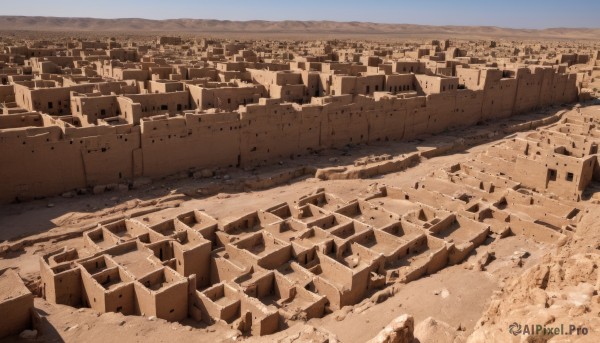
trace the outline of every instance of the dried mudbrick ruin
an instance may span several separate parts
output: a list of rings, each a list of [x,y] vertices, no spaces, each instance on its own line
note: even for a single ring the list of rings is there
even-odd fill
[[[223,321],[251,335],[268,335],[279,330],[282,321],[289,319],[322,317],[326,311],[356,304],[372,291],[397,283],[407,283],[460,262],[489,236],[522,235],[544,243],[564,242],[575,230],[581,213],[577,202],[592,177],[600,178],[600,168],[596,155],[600,137],[597,127],[600,123],[600,111],[577,110],[568,115],[563,122],[525,137],[512,139],[492,147],[469,162],[438,170],[405,189],[386,187],[367,197],[346,202],[322,189],[299,198],[292,203],[273,204],[270,208],[258,209],[240,217],[218,221],[203,211],[193,210],[151,226],[134,219],[126,219],[97,227],[84,233],[83,238],[87,253],[85,257],[74,249],[61,249],[40,258],[43,297],[54,303],[89,307],[100,312],[120,312],[127,315],[149,315],[172,321],[184,320],[188,316],[208,324]]]
[[[374,55],[364,55],[365,47],[341,43],[324,45],[320,48],[305,45],[304,53],[267,53],[265,48],[244,44],[202,40],[192,45],[170,45],[180,40],[162,37],[152,46],[128,46],[115,42],[69,42],[61,46],[5,46],[0,97],[3,114],[0,118],[0,164],[13,166],[1,170],[0,201],[6,203],[31,199],[87,188],[134,184],[180,172],[192,173],[206,169],[234,167],[249,168],[291,158],[327,148],[392,140],[405,140],[529,112],[544,107],[576,102],[580,97],[581,82],[576,74],[567,71],[568,63],[557,63],[553,58],[543,63],[525,65],[511,59],[491,61],[474,56],[449,42],[435,41],[401,53],[374,49]]]
[[[0,40],[0,167],[0,203],[5,207],[54,196],[97,195],[111,190],[134,191],[175,174],[196,179],[216,177],[223,170],[254,170],[331,150],[390,143],[419,142],[451,132],[460,140],[501,138],[465,159],[432,169],[404,186],[380,184],[366,192],[349,189],[342,198],[328,187],[336,181],[373,178],[405,169],[450,150],[416,147],[415,151],[398,156],[363,157],[347,167],[315,168],[313,190],[252,207],[251,211],[223,216],[202,208],[174,207],[160,219],[125,215],[115,221],[90,215],[94,224],[60,237],[33,253],[40,264],[37,286],[25,283],[12,268],[0,269],[0,313],[12,313],[9,319],[0,321],[0,338],[15,335],[43,320],[34,314],[34,294],[49,304],[110,313],[229,328],[246,337],[271,335],[288,329],[292,323],[322,318],[359,304],[372,297],[464,263],[485,245],[514,236],[548,247],[564,246],[575,235],[590,207],[590,189],[600,178],[600,108],[578,105],[594,98],[593,84],[600,75],[600,55],[596,45],[576,48],[566,43],[523,43],[504,41],[429,41],[389,43],[346,41],[249,41],[163,36],[137,40],[64,38],[52,41],[8,39]],[[510,135],[476,133],[460,137],[459,131],[489,125]],[[509,120],[551,108],[557,114],[515,124]],[[39,241],[32,240],[0,249],[1,256],[17,252]],[[59,242],[75,239],[73,247]]]

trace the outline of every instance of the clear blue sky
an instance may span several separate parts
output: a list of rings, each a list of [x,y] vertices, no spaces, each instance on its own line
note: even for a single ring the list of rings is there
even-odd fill
[[[302,0],[291,1],[285,0],[94,0],[2,0],[0,15],[58,16],[75,17],[173,19],[178,18],[237,20],[322,20],[445,25],[485,25],[520,28],[579,27],[600,27],[600,0],[594,0],[419,0],[406,1],[402,0]]]

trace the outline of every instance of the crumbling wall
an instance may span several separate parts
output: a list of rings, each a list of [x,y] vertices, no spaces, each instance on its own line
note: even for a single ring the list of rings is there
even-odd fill
[[[247,105],[233,112],[211,111],[174,117],[164,116],[145,118],[160,113],[180,113],[187,108],[197,107],[192,91],[207,90],[201,87],[190,86],[190,91],[156,94],[117,96],[114,112],[112,103],[93,104],[103,98],[80,98],[81,102],[88,100],[101,111],[107,104],[106,115],[119,114],[131,125],[140,124],[139,129],[124,125],[83,128],[53,126],[0,131],[1,164],[12,168],[1,168],[0,202],[10,202],[51,195],[91,186],[130,182],[137,177],[157,178],[184,171],[223,167],[251,167],[291,158],[323,148],[342,147],[347,145],[390,140],[410,140],[425,134],[439,134],[451,128],[468,126],[482,121],[527,112],[543,106],[577,101],[576,75],[561,74],[550,68],[518,68],[515,78],[502,78],[503,72],[496,70],[483,70],[478,84],[472,87],[484,89],[449,90],[424,96],[393,95],[379,96],[377,100],[360,95],[343,95],[312,99],[312,103],[304,105],[281,103],[281,99],[261,99],[260,103]],[[45,97],[57,92],[69,92],[73,87],[30,90],[31,80],[14,86],[17,100],[25,108],[44,107],[44,103],[33,106],[31,101],[40,101],[31,92],[45,91]],[[422,78],[435,81],[436,85],[442,87],[442,78]]]
[[[0,323],[0,339],[20,333],[22,330],[31,328],[34,297],[24,284],[17,273],[11,269],[0,270],[0,302],[0,313],[4,314]]]

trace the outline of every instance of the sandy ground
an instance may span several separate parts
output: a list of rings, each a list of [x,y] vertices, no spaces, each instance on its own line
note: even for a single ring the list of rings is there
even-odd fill
[[[410,283],[401,288],[399,292],[388,300],[359,313],[350,313],[341,321],[337,320],[335,314],[310,322],[315,326],[321,326],[337,335],[341,342],[363,342],[373,337],[384,327],[395,318],[405,313],[411,314],[417,323],[429,317],[433,317],[469,334],[473,329],[482,312],[488,307],[491,295],[502,287],[504,279],[515,272],[520,272],[521,268],[515,271],[509,259],[516,250],[527,250],[531,255],[523,267],[528,268],[538,262],[544,251],[544,246],[520,237],[510,237],[477,248],[477,254],[487,250],[493,250],[498,258],[489,264],[486,272],[466,269],[472,263],[468,260],[462,264],[446,268],[437,273]],[[488,270],[494,270],[493,274]]]

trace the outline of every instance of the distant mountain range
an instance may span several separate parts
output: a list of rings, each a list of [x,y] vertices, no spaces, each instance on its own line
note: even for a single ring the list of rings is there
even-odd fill
[[[574,28],[518,29],[487,26],[444,26],[358,22],[314,21],[264,21],[260,20],[244,21],[215,20],[205,19],[181,19],[155,20],[135,18],[107,19],[85,18],[11,16],[0,16],[0,31],[68,31],[91,32],[125,32],[138,33],[171,32],[219,34],[259,34],[292,35],[314,34],[329,35],[371,35],[417,37],[433,36],[441,38],[450,37],[474,37],[540,39],[589,39],[600,40],[600,28]]]

